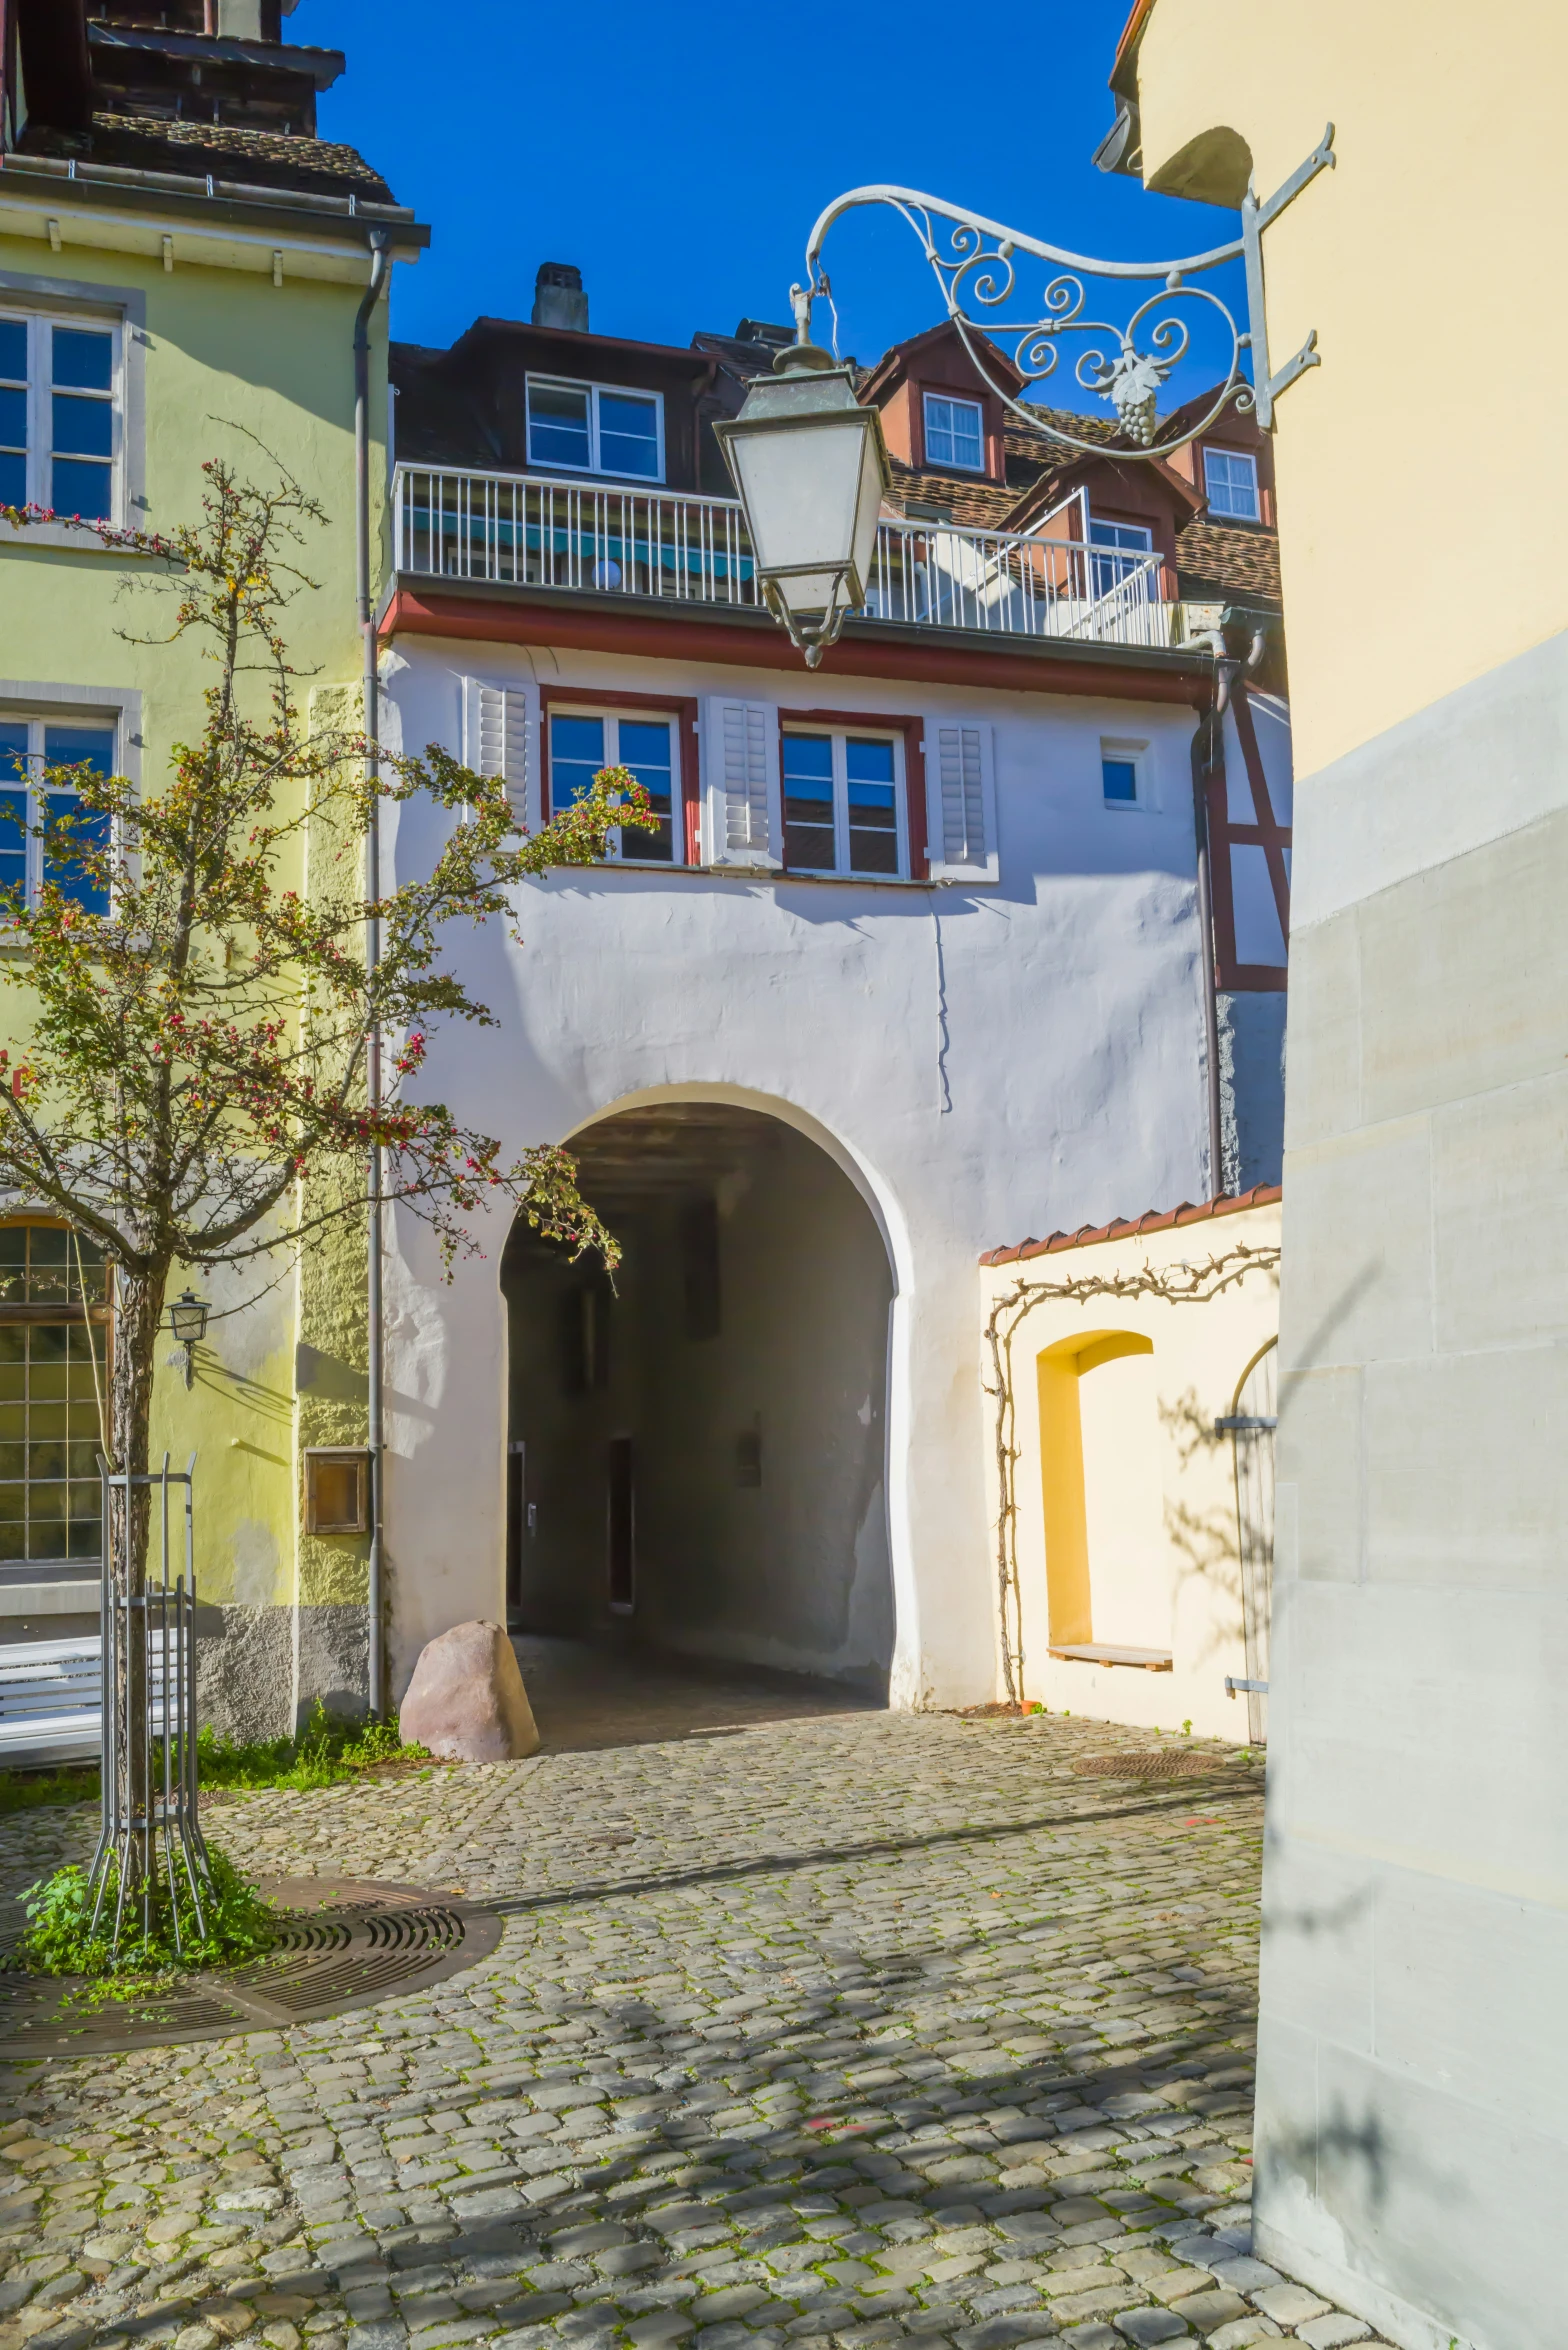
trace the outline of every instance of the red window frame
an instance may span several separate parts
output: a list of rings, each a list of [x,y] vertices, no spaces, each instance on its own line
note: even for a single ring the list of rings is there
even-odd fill
[[[924,747],[925,719],[860,711],[785,708],[778,707],[781,763],[783,731],[790,725],[822,727],[846,731],[864,730],[898,734],[903,742],[906,834],[909,852],[909,880],[923,881],[929,878]],[[845,878],[867,879],[866,875]],[[782,773],[780,784],[782,806]]]
[[[551,814],[550,721],[552,707],[564,707],[590,714],[598,710],[669,714],[675,719],[679,750],[672,781],[679,793],[679,823],[673,822],[677,812],[672,808],[672,830],[685,849],[680,863],[688,867],[699,863],[700,773],[698,755],[698,699],[554,684],[541,687],[540,818],[547,825]]]

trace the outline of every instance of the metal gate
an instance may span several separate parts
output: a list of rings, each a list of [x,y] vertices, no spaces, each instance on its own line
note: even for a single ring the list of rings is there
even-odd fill
[[[1233,1448],[1246,1671],[1245,1679],[1227,1678],[1227,1692],[1247,1695],[1249,1738],[1254,1745],[1266,1743],[1275,1501],[1275,1435],[1277,1424],[1277,1341],[1272,1340],[1249,1362],[1236,1388],[1230,1415],[1216,1423],[1217,1431],[1231,1434]]]

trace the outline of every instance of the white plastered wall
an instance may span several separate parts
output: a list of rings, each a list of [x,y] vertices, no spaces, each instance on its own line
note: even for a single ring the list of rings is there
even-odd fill
[[[657,1100],[725,1100],[778,1115],[827,1149],[872,1206],[893,1264],[888,1410],[888,1534],[898,1619],[891,1696],[896,1705],[979,1702],[997,1689],[994,1583],[983,1479],[975,1306],[979,1254],[1022,1230],[1069,1227],[1205,1192],[1200,974],[1193,902],[1188,710],[1094,699],[920,688],[835,675],[832,681],[596,655],[400,640],[384,666],[389,741],[462,745],[466,674],[525,694],[539,685],[706,697],[985,723],[993,729],[999,880],[932,887],[801,881],[761,874],[619,868],[557,873],[522,893],[519,946],[499,927],[454,935],[449,952],[500,1028],[440,1031],[434,1058],[442,1098],[513,1150],[569,1135],[613,1108]],[[455,1620],[500,1610],[504,1544],[505,1320],[498,1279],[499,1222],[447,1287],[423,1234],[395,1218],[389,1284],[388,1544],[394,1596],[394,1679],[401,1683],[424,1641]],[[1133,734],[1149,744],[1150,802],[1132,817],[1103,805],[1100,739]],[[396,870],[411,869],[435,848],[427,818],[405,809],[387,846]]]

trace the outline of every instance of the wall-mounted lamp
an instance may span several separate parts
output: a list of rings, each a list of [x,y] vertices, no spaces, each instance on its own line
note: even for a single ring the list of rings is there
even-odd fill
[[[185,1347],[184,1379],[188,1391],[193,1385],[195,1347],[204,1338],[210,1311],[209,1301],[199,1298],[188,1288],[169,1306],[169,1326],[174,1337]]]

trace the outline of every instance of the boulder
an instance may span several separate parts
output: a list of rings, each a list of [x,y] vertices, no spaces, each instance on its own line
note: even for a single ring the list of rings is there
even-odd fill
[[[455,1626],[433,1640],[422,1650],[400,1709],[399,1728],[404,1743],[419,1743],[441,1759],[488,1762],[525,1757],[538,1751],[540,1740],[516,1657],[505,1631],[493,1622],[473,1621]]]

